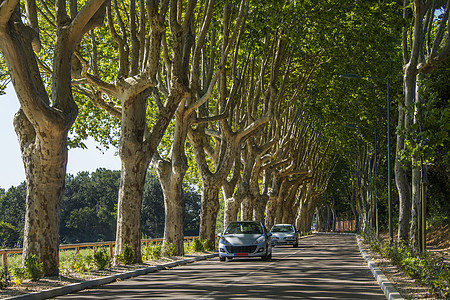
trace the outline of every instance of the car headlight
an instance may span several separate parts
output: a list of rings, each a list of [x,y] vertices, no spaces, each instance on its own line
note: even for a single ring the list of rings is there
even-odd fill
[[[266,239],[264,235],[261,236],[254,242],[258,244],[265,242],[265,238]]]
[[[223,244],[229,244],[229,242],[223,235],[220,240]]]

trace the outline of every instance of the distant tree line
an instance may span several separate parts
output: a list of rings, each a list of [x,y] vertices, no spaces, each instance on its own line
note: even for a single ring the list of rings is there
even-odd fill
[[[80,172],[76,176],[68,174],[66,178],[66,188],[62,205],[60,228],[60,240],[61,244],[101,241],[115,241],[118,190],[120,182],[120,171],[114,171],[101,168],[93,172]],[[0,189],[0,248],[22,247],[24,226],[26,193],[26,184],[24,182],[7,190]],[[141,220],[141,230],[144,238],[153,238],[162,237],[164,232],[164,204],[163,195],[159,181],[153,174],[149,174],[146,179]],[[185,216],[184,231],[185,235],[198,235],[200,203],[200,195],[192,188],[185,184],[183,196],[185,203]]]

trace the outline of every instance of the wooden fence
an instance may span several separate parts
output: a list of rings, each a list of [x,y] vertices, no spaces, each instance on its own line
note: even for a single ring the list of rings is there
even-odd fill
[[[350,219],[345,217],[337,217],[336,220],[335,227],[335,231],[340,232],[351,232],[356,231],[356,223],[354,218],[353,220],[352,216]]]
[[[78,254],[81,248],[93,248],[94,252],[95,253],[99,247],[109,247],[110,252],[110,256],[113,257],[115,241],[111,241],[107,242],[98,242],[88,243],[68,244],[60,245],[58,250],[71,249],[75,249],[77,254]],[[8,265],[7,256],[13,254],[22,254],[23,248],[17,248],[15,249],[0,249],[0,254],[2,257],[3,266],[7,267]],[[155,244],[162,243],[164,239],[162,238],[156,238],[154,239],[141,239],[141,244],[147,246],[150,244]],[[183,239],[188,242],[188,246],[194,240],[199,238],[196,236],[188,236]]]

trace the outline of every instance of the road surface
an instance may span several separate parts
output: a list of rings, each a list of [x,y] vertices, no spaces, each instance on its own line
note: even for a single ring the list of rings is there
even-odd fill
[[[328,235],[320,234],[300,240],[299,248],[285,247],[275,247],[272,260],[264,261],[257,259],[240,258],[225,262],[220,262],[218,258],[211,259],[148,274],[60,297],[56,299],[386,299],[383,293],[360,254],[355,237],[350,235]]]

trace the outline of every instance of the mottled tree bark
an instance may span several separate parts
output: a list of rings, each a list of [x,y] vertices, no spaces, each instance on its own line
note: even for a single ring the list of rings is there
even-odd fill
[[[166,160],[156,159],[153,164],[155,165],[164,195],[165,213],[164,245],[174,244],[178,256],[179,255],[184,255],[184,212],[185,208],[183,196],[182,182],[188,167],[186,159],[178,160],[172,163],[172,162]]]
[[[59,264],[59,226],[61,205],[64,192],[67,157],[67,131],[60,132],[47,128],[43,137],[41,132],[37,135],[21,109],[15,116],[14,123],[21,147],[22,157],[24,164],[27,186],[27,192],[23,250],[23,259],[33,254],[37,255],[44,264],[45,275],[51,275],[58,274]]]
[[[202,192],[201,204],[200,221],[200,239],[207,240],[213,242],[215,241],[215,232],[217,215],[219,210],[219,199],[218,195],[220,190],[220,184],[207,184],[206,185],[204,181]]]
[[[146,110],[148,93],[141,93],[134,100],[131,105],[122,107],[122,120],[120,154],[122,166],[121,170],[121,183],[119,189],[117,220],[115,256],[120,255],[127,243],[134,250],[134,261],[138,262],[142,261],[141,248],[141,213],[145,180],[148,167],[150,162],[150,158],[142,142],[147,129],[146,118]]]

